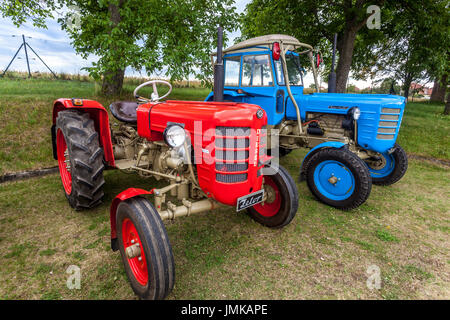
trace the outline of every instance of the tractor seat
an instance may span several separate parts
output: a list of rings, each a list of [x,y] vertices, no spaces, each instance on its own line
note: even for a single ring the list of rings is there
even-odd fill
[[[138,104],[137,102],[125,101],[116,101],[118,102],[113,102],[109,107],[114,117],[120,121],[127,123],[133,123],[133,124],[137,123],[137,110]]]

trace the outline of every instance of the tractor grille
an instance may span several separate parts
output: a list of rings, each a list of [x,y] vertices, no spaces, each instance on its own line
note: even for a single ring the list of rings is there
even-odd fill
[[[247,127],[216,127],[215,150],[215,159],[216,181],[223,183],[234,183],[246,181],[248,177],[248,161],[249,157],[250,135],[251,130]]]
[[[378,126],[377,137],[378,140],[392,140],[394,139],[398,129],[398,126],[401,115],[401,108],[382,108],[379,122]]]

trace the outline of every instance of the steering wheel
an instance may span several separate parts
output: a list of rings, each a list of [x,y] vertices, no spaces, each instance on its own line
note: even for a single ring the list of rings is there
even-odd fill
[[[155,102],[160,100],[166,97],[171,93],[172,89],[172,87],[170,83],[166,81],[162,80],[151,80],[146,82],[145,82],[135,88],[133,94],[138,101],[145,102]],[[138,95],[137,93],[142,87],[150,85],[150,83],[153,87],[153,93],[152,93],[150,98],[146,98]],[[156,84],[158,83],[163,84],[169,87],[169,91],[164,95],[161,97],[159,97]]]

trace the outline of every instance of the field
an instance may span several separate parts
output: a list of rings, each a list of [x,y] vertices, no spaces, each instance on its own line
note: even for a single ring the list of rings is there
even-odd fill
[[[227,208],[179,219],[166,223],[176,262],[176,285],[168,299],[450,299],[449,217],[450,163],[449,118],[441,115],[444,106],[422,103],[408,103],[399,141],[410,157],[408,172],[400,182],[390,187],[373,187],[369,200],[361,207],[350,212],[335,210],[316,201],[304,182],[298,184],[300,205],[296,218],[283,230],[270,230],[256,223],[246,215]],[[109,205],[114,196],[130,186],[149,189],[157,185],[155,179],[146,180],[116,171],[106,171],[105,202],[94,210],[75,212],[67,204],[58,174],[25,180],[0,184],[0,299],[136,299],[125,276],[119,254],[111,251],[109,245]],[[97,99],[106,106],[113,100],[96,97],[94,83],[86,81],[68,81],[0,79],[0,175],[11,172],[55,166],[57,162],[52,159],[49,129],[51,124],[51,103],[57,97],[83,97]],[[299,163],[307,150],[298,150],[280,160],[297,182]],[[175,88],[170,99],[203,99],[210,90],[206,89]],[[81,289],[68,289],[66,282],[69,276],[66,271],[71,264],[81,268]],[[381,279],[381,289],[369,289],[367,284],[378,266]],[[123,98],[130,99],[133,86],[127,83]]]

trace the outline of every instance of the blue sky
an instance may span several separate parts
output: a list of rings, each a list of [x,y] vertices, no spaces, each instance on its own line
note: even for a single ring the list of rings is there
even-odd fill
[[[31,23],[27,23],[18,28],[8,19],[0,17],[0,70],[4,70],[22,43],[22,34],[26,35],[26,40],[29,44],[54,72],[77,73],[87,73],[81,70],[84,67],[90,66],[92,62],[97,60],[95,56],[90,56],[89,59],[85,60],[75,53],[74,49],[70,44],[70,40],[65,32],[61,30],[60,26],[55,19],[47,19],[47,29],[41,29],[34,27]],[[18,55],[12,64],[8,70],[27,71],[25,56],[25,52],[22,48]],[[30,67],[31,71],[47,71],[46,67],[39,60],[33,53],[28,50],[29,57],[36,60],[30,60]],[[235,4],[239,13],[245,9],[245,5],[251,0],[236,0]],[[231,40],[240,35],[239,31],[231,34]],[[127,70],[126,74],[131,75],[136,74],[131,70]]]

